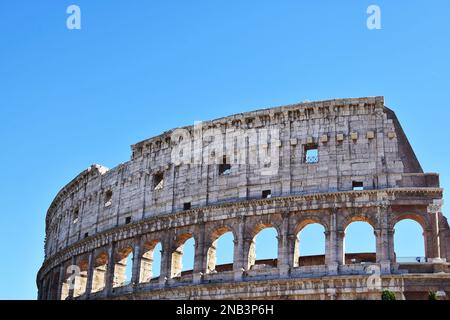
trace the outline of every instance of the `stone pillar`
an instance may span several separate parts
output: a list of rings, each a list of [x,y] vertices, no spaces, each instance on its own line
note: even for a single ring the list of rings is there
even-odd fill
[[[338,232],[337,227],[337,212],[335,208],[332,208],[330,215],[330,219],[329,230],[325,232],[325,263],[327,266],[327,273],[330,275],[334,275],[338,274],[338,267],[343,264],[344,260],[343,258],[344,250],[343,246],[344,234],[343,232]]]
[[[141,243],[140,238],[139,236],[136,240],[133,251],[133,257],[132,262],[133,260],[132,273],[131,282],[132,286],[136,285],[139,283],[140,279],[141,257],[142,259],[141,248]]]
[[[279,270],[281,277],[288,277],[290,264],[289,261],[289,249],[288,240],[289,218],[289,212],[283,213],[283,218],[281,230],[281,234],[277,236],[278,242],[278,248],[277,267]]]
[[[387,230],[388,247],[389,245],[387,260],[392,261],[396,261],[396,256],[394,246],[394,236],[395,230],[393,229],[391,230]]]
[[[172,250],[170,257],[169,273],[169,278],[173,278],[178,276],[181,274],[182,270],[182,257],[183,253],[181,249],[177,248],[178,249]]]
[[[430,219],[432,224],[431,227],[431,234],[432,238],[430,243],[431,249],[428,253],[430,255],[428,261],[433,262],[437,262],[439,263],[444,261],[441,258],[441,247],[440,243],[441,241],[440,237],[439,218],[442,206],[442,199],[435,199],[432,204],[427,207],[428,214],[430,215],[431,219]]]
[[[105,278],[105,285],[104,294],[107,298],[112,292],[112,290],[114,282],[115,262],[115,246],[116,246],[114,242],[111,242],[108,248],[108,263]]]
[[[248,271],[251,267],[251,266],[255,264],[256,258],[256,252],[255,241],[252,239],[254,238],[244,237],[243,242],[244,242],[243,249],[244,247],[243,254],[243,263],[244,261],[243,268]]]
[[[336,254],[336,261],[338,265],[344,265],[345,263],[345,231],[341,230],[336,230],[336,249],[337,247]]]
[[[165,286],[166,283],[169,278],[170,280],[171,274],[171,257],[172,253],[171,246],[171,242],[169,241],[169,237],[168,237],[161,242],[161,267],[159,281],[160,286]]]
[[[336,236],[335,232],[333,232],[333,236],[331,231],[326,231],[324,232],[325,238],[325,264],[328,265],[334,261],[336,261],[336,251],[337,250],[332,250],[333,247],[335,249],[336,241],[335,236]]]
[[[440,227],[439,238],[441,242],[441,258],[445,261],[449,262],[450,260],[450,248],[448,247],[450,244],[450,232],[447,226],[442,223],[440,223]],[[441,216],[441,219],[442,217],[445,222],[445,218]],[[449,235],[447,241],[447,235]]]
[[[290,268],[294,268],[299,266],[299,242],[297,236],[294,234],[289,234],[287,238],[288,238],[288,248],[289,266]]]
[[[68,299],[73,299],[74,295],[74,292],[76,284],[76,276],[72,277],[71,276],[71,280],[69,284]],[[75,256],[72,256],[71,259],[71,267],[72,271],[75,265],[76,266],[75,262],[76,264]]]
[[[234,241],[234,258],[233,265],[234,279],[235,281],[239,281],[242,279],[243,273],[245,269],[244,254],[244,235],[245,225],[245,221],[243,218],[240,220],[239,227],[237,237]]]
[[[377,212],[379,219],[379,224],[376,228],[374,225],[374,233],[376,240],[376,262],[380,264],[381,270],[380,269],[381,274],[391,274],[391,265],[394,260],[395,262],[394,241],[394,230],[389,230],[389,217],[391,214],[391,209],[389,201],[386,199],[387,195],[383,195],[378,198],[379,202],[377,208]]]
[[[384,226],[382,228],[374,229],[374,233],[376,240],[376,262],[380,264],[381,270],[381,274],[391,274],[391,257],[394,257],[393,238],[394,230],[390,231]]]
[[[203,261],[206,261],[206,255],[207,255],[205,246],[204,233],[204,225],[202,225],[201,230],[197,236],[195,243],[194,263],[193,268],[193,282],[197,284],[198,283],[200,283],[206,270],[204,267],[206,263]]]
[[[92,289],[93,278],[94,270],[95,259],[94,255],[94,251],[91,251],[88,258],[88,263],[87,278],[85,295],[87,299],[88,299],[91,293]]]

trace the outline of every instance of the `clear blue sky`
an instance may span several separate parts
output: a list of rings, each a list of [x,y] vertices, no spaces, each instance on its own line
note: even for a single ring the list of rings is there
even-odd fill
[[[307,100],[384,95],[386,104],[395,110],[425,171],[440,171],[442,187],[450,188],[449,149],[449,88],[450,60],[449,21],[450,1],[261,1],[147,1],[51,0],[33,1],[0,1],[0,169],[1,214],[0,219],[0,298],[36,299],[35,275],[43,260],[44,228],[46,209],[60,188],[93,162],[112,167],[129,159],[131,144],[175,127],[257,108],[281,105]],[[82,30],[66,29],[66,8],[71,4],[80,5],[82,15]],[[381,6],[382,30],[368,30],[366,9],[372,2]],[[413,237],[396,246],[401,255],[420,255],[424,245]],[[349,250],[369,250],[373,245],[359,237],[372,237],[372,231],[355,227],[353,246]],[[406,225],[405,230],[420,235],[414,225]],[[311,241],[311,252],[319,250],[315,241]]]

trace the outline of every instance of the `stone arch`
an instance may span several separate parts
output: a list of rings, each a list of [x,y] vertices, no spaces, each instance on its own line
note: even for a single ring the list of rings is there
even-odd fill
[[[109,261],[108,255],[106,251],[101,251],[95,255],[94,256],[93,275],[91,292],[94,293],[102,291],[105,288],[106,284],[106,275],[108,264],[108,259]]]
[[[278,261],[277,261],[279,254],[280,249],[280,245],[281,225],[275,222],[267,221],[268,219],[260,220],[253,224],[249,226],[248,232],[249,236],[247,240],[247,269],[249,270],[253,268],[257,261],[256,250],[256,238],[263,230],[271,228],[275,229],[277,236],[276,235],[277,241],[277,259],[274,259],[272,267],[276,267],[278,265]]]
[[[70,291],[70,289],[74,287],[73,286],[74,283],[72,273],[68,272],[72,270],[70,269],[69,268],[71,264],[72,263],[66,262],[61,265],[62,271],[62,275],[61,284],[60,282],[61,288],[60,297],[57,297],[61,300],[65,300],[69,297]]]
[[[297,234],[302,231],[302,229],[311,224],[319,224],[323,226],[326,233],[329,229],[328,222],[324,219],[320,217],[318,217],[314,215],[315,216],[310,216],[302,217],[301,219],[297,219],[293,221],[291,233],[296,235]]]
[[[133,247],[128,243],[124,243],[116,249],[114,256],[114,268],[113,287],[120,287],[126,285],[131,281],[131,277],[127,278],[127,275],[129,268],[132,268],[132,264],[129,258],[130,256],[133,257]]]
[[[87,278],[88,269],[89,261],[87,256],[81,256],[76,259],[76,267],[80,269],[76,271],[79,272],[75,277],[75,281],[73,291],[73,297],[78,297],[82,295],[86,292]]]
[[[424,232],[427,230],[431,229],[430,223],[427,218],[426,214],[419,213],[415,212],[404,212],[402,213],[394,214],[390,221],[389,229],[394,230],[395,225],[399,222],[406,219],[415,221],[416,222],[421,226]]]
[[[216,227],[211,233],[209,237],[208,249],[207,250],[206,273],[217,272],[216,269],[217,255],[216,257],[217,251],[217,245],[220,238],[227,233],[231,232],[233,238],[233,242],[235,242],[236,238],[235,232],[231,226],[225,225],[221,225],[223,226]],[[234,251],[234,244],[233,249]]]
[[[145,282],[149,282],[152,280],[154,272],[154,267],[153,263],[154,261],[155,249],[159,243],[162,247],[162,242],[158,239],[145,239],[141,245],[142,249],[142,253],[140,261],[140,268],[139,281],[140,283]]]
[[[400,222],[410,220],[408,221],[413,221],[419,225],[422,229],[423,245],[425,257],[430,257],[432,250],[429,246],[432,241],[431,229],[429,223],[426,218],[422,214],[414,213],[402,213],[395,216],[392,220],[390,229],[392,233],[392,245],[393,259],[397,262],[401,262],[397,253],[395,249],[396,247],[395,233],[395,229],[396,225]],[[408,260],[403,262],[409,262]],[[414,260],[413,262],[418,260]]]
[[[360,213],[353,215],[349,215],[343,219],[340,225],[339,229],[345,232],[345,231],[350,224],[354,222],[365,222],[369,224],[374,230],[378,229],[378,223],[377,219],[374,215],[370,214]]]
[[[342,225],[342,232],[340,232],[341,235],[343,260],[343,264],[355,263],[368,262],[376,262],[377,246],[377,236],[376,232],[378,224],[377,220],[369,215],[355,215],[346,218]],[[374,246],[374,251],[366,252],[347,252],[348,231],[348,227],[355,222],[362,222],[366,224],[372,228],[372,233],[371,237],[373,237],[372,241]]]
[[[190,239],[194,240],[195,244],[198,244],[194,236],[194,233],[189,231],[180,234],[176,238],[174,242],[171,257],[171,278],[177,277],[181,276],[182,270],[183,269],[182,262],[184,246],[186,242]]]
[[[300,241],[299,236],[303,229],[311,225],[316,224],[322,226],[324,230],[323,236],[325,239],[325,234],[328,230],[328,224],[318,217],[313,216],[311,217],[304,218],[296,223],[293,227],[293,235],[295,236],[294,241],[293,263],[293,267],[297,267],[300,266]],[[326,244],[324,240],[324,245],[323,252],[324,250],[323,258],[319,257],[317,261],[311,261],[308,265],[321,265],[325,264]]]

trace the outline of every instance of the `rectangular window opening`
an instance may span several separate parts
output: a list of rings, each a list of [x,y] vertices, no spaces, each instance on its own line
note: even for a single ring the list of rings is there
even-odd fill
[[[111,190],[107,190],[109,191],[106,191],[105,195],[104,204],[105,207],[109,207],[111,205],[112,201],[112,196],[113,194]]]
[[[317,163],[318,161],[318,145],[316,144],[307,144],[309,145],[305,145],[304,162],[305,163]]]
[[[78,222],[79,216],[79,209],[75,209],[73,215],[73,222],[74,224]]]
[[[222,162],[223,163],[219,164],[219,175],[226,175],[230,174],[231,170],[231,164],[228,163],[227,158],[226,156],[223,156]]]
[[[183,210],[190,210],[191,208],[191,203],[189,202],[187,202],[183,204]]]
[[[163,173],[156,173],[154,176],[154,180],[153,187],[154,185],[154,190],[161,190],[163,188],[164,184]]]
[[[125,220],[125,224],[130,224],[131,222],[131,217],[126,217]]]
[[[265,199],[271,198],[271,190],[263,190],[262,193],[262,198]]]
[[[360,191],[364,190],[363,183],[364,182],[357,181],[353,181],[352,183],[352,187],[353,191]]]

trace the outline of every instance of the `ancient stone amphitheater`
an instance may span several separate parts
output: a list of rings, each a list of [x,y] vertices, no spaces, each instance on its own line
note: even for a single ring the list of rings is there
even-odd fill
[[[450,288],[450,235],[448,223],[441,210],[443,193],[437,173],[424,173],[393,111],[384,106],[383,96],[302,103],[239,114],[170,131],[133,145],[131,160],[110,169],[95,164],[82,172],[58,193],[47,212],[46,221],[45,260],[37,276],[38,299],[380,299],[382,290],[391,290],[400,299],[427,299],[429,291],[436,292],[441,299],[447,299]],[[397,258],[394,243],[394,227],[402,219],[412,219],[422,226],[426,257],[404,262]],[[376,241],[376,253],[345,254],[344,242],[347,225],[355,221],[366,221],[373,227]],[[319,222],[325,229],[325,255],[300,258],[298,234],[306,225]],[[269,226],[277,230],[278,259],[262,261],[255,259],[256,235]],[[216,265],[216,241],[226,232],[232,232],[234,239],[233,264]],[[190,237],[195,239],[194,270],[182,271],[183,245]],[[157,243],[162,247],[159,273],[151,269]],[[130,281],[125,280],[125,269],[132,253],[132,273]]]

